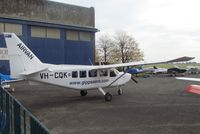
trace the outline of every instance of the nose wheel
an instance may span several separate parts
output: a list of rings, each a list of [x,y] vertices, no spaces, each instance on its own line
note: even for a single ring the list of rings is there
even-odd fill
[[[98,88],[98,89],[104,96],[106,102],[108,102],[112,100],[112,95],[109,93],[107,92],[106,94],[105,92],[102,88]]]
[[[105,101],[111,101],[112,99],[112,95],[110,93],[106,93],[104,97],[105,97]]]

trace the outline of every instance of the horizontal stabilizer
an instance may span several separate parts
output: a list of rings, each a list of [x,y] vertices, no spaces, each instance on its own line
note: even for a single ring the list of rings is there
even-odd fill
[[[1,84],[10,83],[14,83],[19,82],[25,80],[23,79],[13,79],[15,80],[10,80],[2,81]]]
[[[45,68],[41,68],[30,70],[25,71],[20,73],[22,75],[28,75],[40,72],[48,69],[46,66]]]
[[[186,92],[188,92],[196,94],[200,94],[200,85],[190,85],[186,88]]]

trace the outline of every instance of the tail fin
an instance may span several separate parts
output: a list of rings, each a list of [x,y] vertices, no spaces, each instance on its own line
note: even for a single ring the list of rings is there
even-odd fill
[[[8,53],[10,61],[10,65],[11,77],[14,78],[21,78],[23,77],[19,74],[25,71],[38,69],[39,68],[42,66],[42,63],[31,51],[14,33],[4,33],[4,36],[6,44],[8,49]]]

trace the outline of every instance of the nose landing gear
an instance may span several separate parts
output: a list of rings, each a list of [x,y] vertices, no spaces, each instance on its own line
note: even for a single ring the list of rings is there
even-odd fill
[[[104,96],[106,102],[108,102],[112,100],[112,95],[111,94],[107,92],[107,94],[102,88],[98,88],[98,89]]]

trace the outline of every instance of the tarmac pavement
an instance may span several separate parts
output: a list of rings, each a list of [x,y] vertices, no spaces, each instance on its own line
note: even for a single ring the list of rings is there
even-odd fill
[[[43,123],[48,128],[52,131],[52,134],[120,134],[196,134],[200,133],[200,95],[191,94],[184,91],[184,90],[189,83],[198,84],[197,82],[185,81],[177,80],[172,77],[153,77],[149,78],[138,78],[139,84],[135,84],[132,80],[123,87],[123,95],[117,95],[117,89],[114,88],[106,90],[113,94],[113,100],[110,102],[105,102],[103,95],[97,90],[88,91],[88,95],[84,97],[80,96],[80,93],[76,91],[49,85],[31,86],[24,82],[14,84],[16,91],[12,93],[15,97]]]

